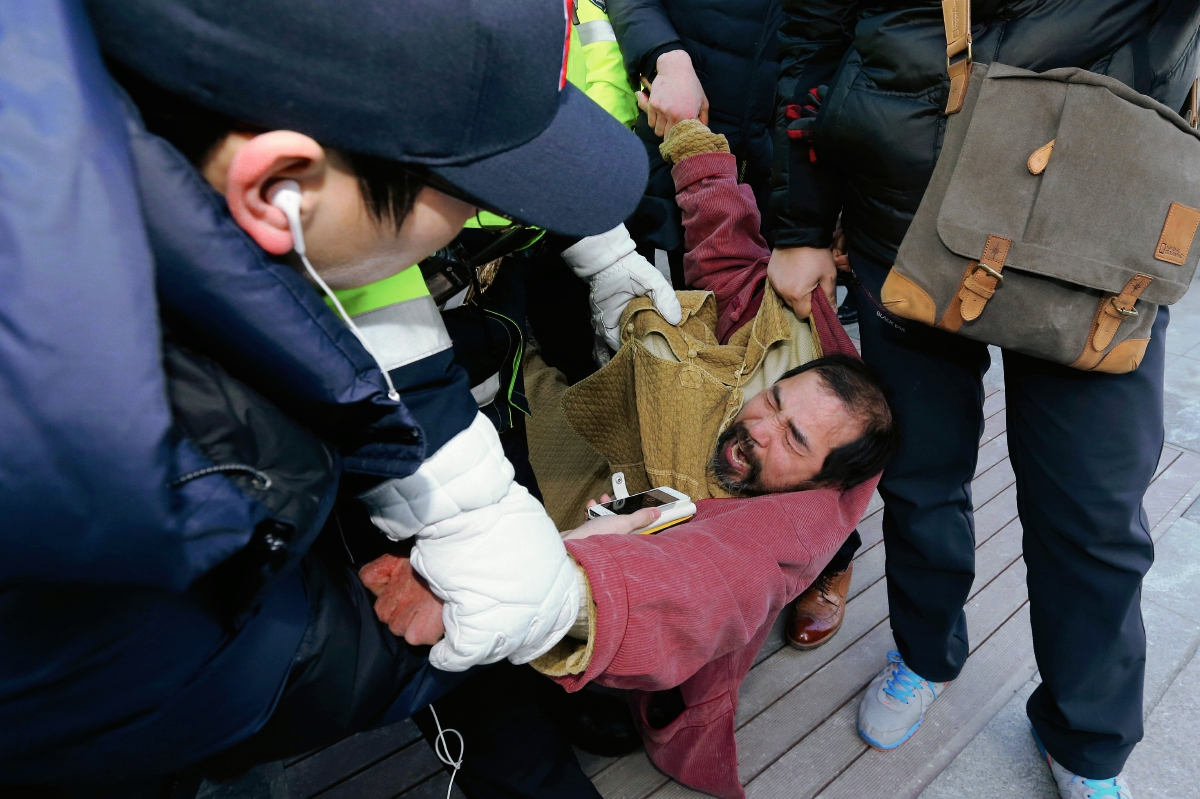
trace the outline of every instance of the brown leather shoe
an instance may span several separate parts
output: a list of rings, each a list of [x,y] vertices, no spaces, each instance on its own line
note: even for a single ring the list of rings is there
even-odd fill
[[[843,572],[832,574],[822,573],[814,583],[795,600],[785,632],[788,642],[794,647],[801,650],[810,650],[821,646],[834,636],[843,623],[846,598],[851,581],[853,566],[852,562]]]

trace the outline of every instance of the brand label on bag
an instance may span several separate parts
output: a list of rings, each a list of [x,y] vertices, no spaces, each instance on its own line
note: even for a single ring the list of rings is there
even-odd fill
[[[1197,228],[1200,224],[1200,210],[1198,210],[1172,201],[1154,255],[1157,260],[1179,265],[1185,265]]]

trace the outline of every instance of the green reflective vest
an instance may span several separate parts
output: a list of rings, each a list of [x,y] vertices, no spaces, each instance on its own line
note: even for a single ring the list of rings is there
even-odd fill
[[[632,127],[638,112],[634,90],[629,84],[628,77],[612,26],[604,10],[592,0],[577,0],[574,23],[571,27],[571,39],[567,71],[568,80],[586,93],[589,97],[626,126]]]

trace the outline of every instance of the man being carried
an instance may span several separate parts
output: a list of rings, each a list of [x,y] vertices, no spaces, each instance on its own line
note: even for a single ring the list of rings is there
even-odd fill
[[[661,150],[673,168],[687,239],[685,271],[689,284],[707,291],[679,292],[684,317],[678,325],[669,325],[646,299],[634,300],[622,319],[622,348],[601,371],[568,389],[558,374],[533,357],[527,370],[535,415],[531,421],[532,458],[552,516],[563,530],[577,525],[583,502],[606,489],[611,472],[624,471],[631,493],[667,485],[698,499],[778,493],[824,487],[851,489],[878,473],[894,449],[896,436],[887,402],[875,378],[850,349],[833,340],[838,329],[819,316],[801,320],[774,292],[765,276],[769,251],[759,235],[758,212],[749,188],[737,182],[736,165],[723,136],[712,133],[698,121],[688,120],[675,126]],[[590,255],[576,251],[585,241],[563,254],[568,261]]]

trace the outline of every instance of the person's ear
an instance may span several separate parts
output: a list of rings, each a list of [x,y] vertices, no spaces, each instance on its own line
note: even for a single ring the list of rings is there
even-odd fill
[[[274,184],[283,179],[295,179],[301,187],[301,220],[310,216],[328,166],[324,149],[310,137],[291,131],[273,131],[250,138],[231,159],[225,189],[225,194],[230,211],[238,225],[251,236],[257,244],[270,254],[284,255],[293,249],[293,239],[285,213],[270,202],[269,191]]]

